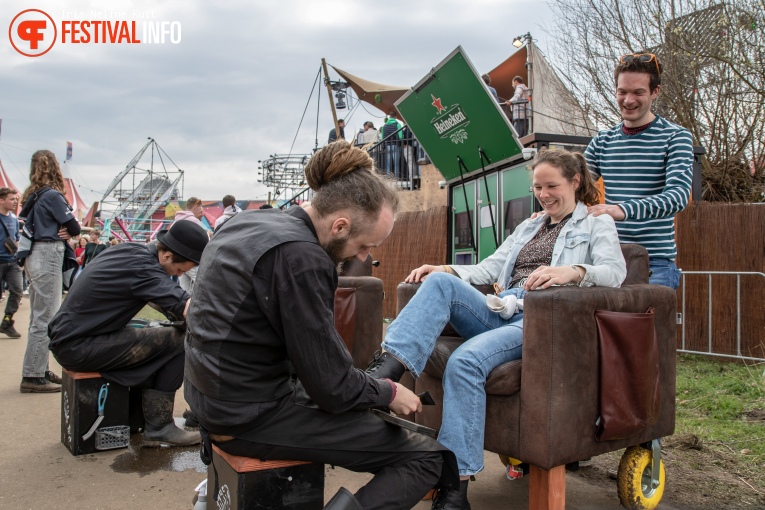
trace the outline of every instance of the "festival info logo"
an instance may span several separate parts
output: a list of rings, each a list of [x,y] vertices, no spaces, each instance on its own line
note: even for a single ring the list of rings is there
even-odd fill
[[[433,100],[432,104],[437,110],[436,116],[431,120],[431,124],[439,136],[444,139],[448,137],[455,144],[463,143],[468,137],[468,133],[464,128],[468,126],[470,122],[459,104],[455,104],[448,108],[443,106],[441,98],[437,98],[431,94]]]
[[[56,41],[57,35],[57,28],[52,18],[46,12],[36,9],[28,9],[21,12],[14,17],[9,27],[9,36],[11,43],[16,51],[23,55],[30,57],[38,57],[48,52],[52,48]]]
[[[13,19],[9,27],[9,38],[15,50],[21,54],[30,57],[38,57],[48,52],[56,42],[63,44],[89,45],[108,44],[179,44],[181,40],[181,23],[177,21],[159,21],[154,11],[141,10],[125,11],[108,10],[72,11],[61,11],[64,20],[60,22],[60,31],[53,19],[46,12],[36,9],[29,9],[21,12]]]

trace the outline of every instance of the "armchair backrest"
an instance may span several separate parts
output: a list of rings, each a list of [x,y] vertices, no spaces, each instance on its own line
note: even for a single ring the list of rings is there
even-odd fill
[[[643,246],[636,244],[620,244],[627,267],[627,274],[622,286],[638,284],[645,284],[649,283],[649,259],[647,250]]]

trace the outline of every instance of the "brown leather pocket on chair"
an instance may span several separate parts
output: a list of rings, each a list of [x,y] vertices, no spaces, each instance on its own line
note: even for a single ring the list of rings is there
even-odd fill
[[[655,424],[659,416],[660,407],[658,346],[654,324],[654,310],[650,307],[646,313],[632,313],[605,311],[596,311],[595,316],[598,328],[600,368],[600,415],[597,425],[596,440],[601,441],[615,440],[627,438],[638,433],[646,427]]]

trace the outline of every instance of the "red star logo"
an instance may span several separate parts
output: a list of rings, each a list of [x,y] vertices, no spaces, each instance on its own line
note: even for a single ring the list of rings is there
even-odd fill
[[[437,108],[437,114],[439,114],[447,108],[443,107],[441,102],[441,98],[435,98],[435,96],[431,94],[431,96],[433,100],[432,105]]]

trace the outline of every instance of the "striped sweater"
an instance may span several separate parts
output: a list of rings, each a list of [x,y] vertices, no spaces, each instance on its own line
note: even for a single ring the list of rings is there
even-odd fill
[[[692,139],[689,131],[657,116],[650,127],[638,134],[629,136],[623,133],[621,124],[608,130],[600,131],[591,141],[584,154],[591,172],[595,178],[603,176],[605,188],[605,200],[607,204],[617,204],[625,212],[625,220],[616,222],[621,243],[639,243],[647,249],[650,257],[674,260],[677,252],[674,237],[674,215],[684,209],[688,204],[692,182],[693,162]]]

